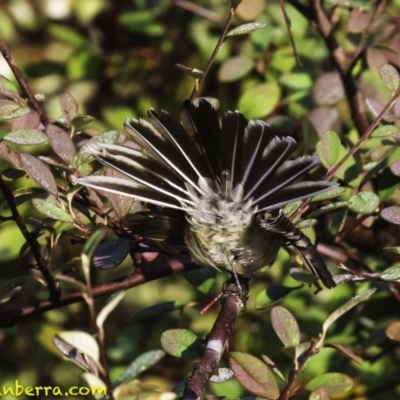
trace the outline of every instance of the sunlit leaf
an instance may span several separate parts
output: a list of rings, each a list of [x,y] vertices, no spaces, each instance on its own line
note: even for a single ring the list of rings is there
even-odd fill
[[[188,330],[184,329],[171,329],[164,332],[161,336],[161,344],[163,349],[169,354],[175,357],[192,358],[197,358],[202,356],[202,348],[199,340],[195,334]]]
[[[273,373],[267,365],[259,359],[249,354],[237,352],[231,352],[229,358],[231,367],[235,374],[235,377],[243,387],[256,395],[270,399],[277,399],[279,396],[279,388]]]
[[[294,316],[285,308],[281,306],[275,306],[271,311],[271,322],[275,332],[286,348],[287,347],[295,346],[300,343],[300,332],[298,324]]]
[[[65,211],[56,205],[52,204],[47,200],[40,198],[35,198],[31,201],[36,209],[47,217],[52,219],[61,221],[66,222],[73,222],[73,218]]]
[[[352,212],[367,215],[372,213],[376,210],[379,205],[380,201],[378,196],[373,192],[360,192],[357,194],[352,196],[349,200],[349,208]]]
[[[267,25],[263,23],[254,22],[241,25],[233,29],[227,33],[227,36],[233,36],[251,33],[252,32],[256,30],[265,28]]]
[[[313,391],[319,388],[324,388],[331,395],[341,393],[349,390],[353,385],[353,380],[348,376],[344,374],[340,373],[328,373],[317,377],[313,379],[305,386],[307,390]]]
[[[392,93],[396,92],[399,88],[400,83],[400,79],[398,71],[393,66],[389,64],[386,64],[381,66],[379,70],[379,74],[381,79]]]
[[[98,345],[96,341],[92,336],[85,332],[81,331],[65,331],[59,333],[58,336],[59,337],[76,348],[83,353],[88,354],[91,358],[95,360],[99,360],[99,350]]]
[[[393,125],[384,125],[375,129],[372,133],[370,137],[383,137],[390,136],[398,132],[399,130],[399,128],[397,126]]]
[[[42,132],[38,130],[34,129],[19,129],[13,131],[6,135],[3,139],[8,142],[23,145],[34,145],[43,144],[47,143],[48,139],[46,135]]]
[[[101,310],[98,314],[96,319],[96,323],[99,328],[102,328],[106,319],[111,312],[116,308],[125,295],[127,291],[122,290],[121,291],[114,293],[110,298],[107,303]]]
[[[383,271],[380,275],[380,279],[384,280],[385,281],[396,281],[400,280],[400,265],[397,265],[390,267]]]

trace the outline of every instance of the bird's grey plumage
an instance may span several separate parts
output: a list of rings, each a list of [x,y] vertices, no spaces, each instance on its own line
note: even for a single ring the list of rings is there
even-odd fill
[[[79,179],[78,183],[94,188],[132,197],[147,203],[151,210],[148,217],[154,219],[142,231],[145,236],[162,237],[156,233],[157,218],[166,227],[170,210],[175,210],[171,225],[181,230],[186,244],[197,263],[244,274],[255,271],[272,262],[281,246],[289,243],[301,253],[307,267],[329,288],[335,284],[324,262],[308,239],[284,216],[281,209],[288,204],[326,191],[337,185],[322,181],[304,181],[299,184],[298,179],[320,163],[318,157],[304,157],[287,161],[297,146],[292,137],[276,137],[264,122],[256,120],[247,121],[241,113],[228,111],[223,117],[220,125],[217,113],[212,104],[204,100],[190,101],[186,100],[181,108],[181,123],[176,122],[166,113],[157,114],[152,108],[149,112],[149,121],[132,119],[125,122],[125,128],[145,150],[147,154],[118,145],[98,143],[87,150],[100,162],[124,174],[129,180],[114,177],[92,176]],[[187,220],[185,224],[179,222],[183,217]]]

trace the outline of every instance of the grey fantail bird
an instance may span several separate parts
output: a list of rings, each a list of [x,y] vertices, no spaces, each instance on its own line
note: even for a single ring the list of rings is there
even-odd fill
[[[307,268],[330,289],[335,283],[324,262],[309,239],[283,214],[282,207],[288,204],[332,189],[336,184],[323,181],[308,181],[298,182],[299,178],[319,164],[319,157],[311,156],[287,160],[297,147],[294,138],[275,136],[263,121],[255,120],[247,121],[241,113],[228,111],[224,114],[220,125],[217,112],[211,102],[202,99],[184,102],[181,111],[181,123],[177,122],[164,112],[158,114],[151,108],[148,113],[149,120],[127,119],[124,126],[145,152],[114,144],[96,143],[87,149],[99,162],[125,175],[128,179],[105,176],[90,176],[78,179],[78,183],[96,189],[131,197],[146,203],[148,208],[144,224],[137,224],[142,236],[156,240],[163,238],[163,230],[173,232],[176,239],[182,238],[197,264],[227,270],[239,275],[249,274],[272,262],[281,246],[286,245],[294,246],[300,253]]]

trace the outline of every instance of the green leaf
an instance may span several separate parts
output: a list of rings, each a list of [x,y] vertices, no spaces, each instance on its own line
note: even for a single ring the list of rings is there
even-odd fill
[[[238,352],[231,352],[229,358],[231,369],[235,372],[235,377],[242,386],[252,393],[256,394],[256,395],[270,399],[277,399],[280,393],[278,385],[274,375],[270,368],[263,362],[259,359],[249,354]]]
[[[94,253],[92,258],[92,262],[94,267],[102,270],[106,270],[111,269],[116,267],[122,263],[129,253],[130,249],[130,241],[126,239],[110,239],[103,242],[99,244]]]
[[[380,77],[382,81],[392,93],[396,92],[399,88],[400,82],[399,74],[397,70],[393,66],[389,64],[385,64],[380,67],[379,72]]]
[[[93,121],[95,119],[91,116],[89,115],[85,115],[79,114],[73,118],[71,122],[71,125],[77,130],[79,130]]]
[[[106,319],[110,313],[114,310],[123,298],[126,293],[125,289],[120,291],[112,294],[112,295],[107,303],[101,310],[97,316],[96,321],[97,327],[102,328]]]
[[[323,165],[328,169],[332,167],[337,164],[341,157],[340,156],[341,143],[339,138],[337,134],[332,131],[328,131],[323,135],[321,139],[317,144],[316,149],[319,156]]]
[[[348,201],[342,201],[340,202],[332,203],[322,207],[313,211],[306,216],[309,218],[314,218],[320,215],[331,212],[338,209],[349,206],[350,202]]]
[[[50,168],[36,157],[30,154],[26,153],[22,153],[20,156],[21,163],[29,175],[42,187],[48,192],[54,196],[58,196],[58,191],[56,182]]]
[[[184,358],[198,358],[202,356],[202,347],[199,340],[195,334],[188,330],[184,329],[173,329],[163,332],[161,338],[161,344],[163,349],[169,354],[175,357]]]
[[[239,26],[233,29],[227,33],[227,36],[235,36],[250,33],[259,29],[264,29],[267,25],[263,23],[253,22],[251,23],[247,23]]]
[[[314,390],[311,392],[308,400],[329,400],[331,399],[328,392],[324,387],[321,387]]]
[[[217,273],[215,268],[210,267],[204,267],[196,270],[184,272],[182,275],[187,281],[195,287],[201,292],[205,294],[209,292],[214,282]]]
[[[263,83],[255,86],[245,91],[240,98],[239,101],[238,107],[247,118],[261,118],[266,116],[272,112],[278,104],[281,96],[281,90],[277,83],[270,82],[272,83]]]
[[[65,211],[56,205],[53,204],[47,200],[40,198],[33,198],[32,202],[35,208],[41,213],[52,219],[61,221],[66,222],[73,222],[73,218]]]
[[[29,107],[23,106],[19,104],[13,102],[5,103],[5,99],[3,102],[0,102],[0,121],[8,121],[22,116],[27,114],[31,111]]]
[[[300,342],[300,332],[298,324],[294,316],[285,308],[281,306],[275,306],[271,311],[271,322],[275,332],[285,347],[292,347],[298,345]]]
[[[390,282],[392,281],[396,281],[400,280],[400,265],[395,265],[383,271],[380,275],[380,279]]]
[[[166,353],[161,350],[153,350],[141,354],[141,355],[134,359],[121,375],[115,384],[115,388],[123,383],[133,379],[152,366],[162,359]]]
[[[399,130],[399,128],[397,126],[393,125],[385,125],[377,128],[373,131],[370,137],[372,138],[375,137],[383,137],[390,136],[398,132]]]
[[[379,205],[380,201],[378,196],[373,192],[360,192],[357,194],[352,196],[349,200],[349,208],[352,212],[361,214],[365,215],[372,214],[376,210]]]
[[[12,132],[8,134],[4,137],[4,140],[13,143],[23,145],[33,145],[44,144],[48,142],[47,136],[42,132],[38,130],[34,129],[20,129]]]
[[[305,386],[307,390],[313,391],[319,388],[325,388],[329,395],[338,394],[347,391],[353,386],[353,380],[348,376],[344,374],[340,373],[328,373],[317,377],[313,379]]]

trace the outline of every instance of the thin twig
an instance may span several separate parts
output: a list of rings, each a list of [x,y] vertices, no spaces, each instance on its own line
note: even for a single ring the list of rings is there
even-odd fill
[[[210,10],[205,8],[198,5],[193,2],[190,2],[186,0],[172,0],[172,3],[176,6],[191,12],[200,16],[203,18],[216,22],[221,23],[223,22],[223,17],[220,15]]]
[[[193,263],[190,256],[186,255],[161,263],[155,263],[147,265],[141,272],[137,272],[131,275],[120,278],[116,280],[95,286],[91,289],[91,296],[95,298],[111,294],[120,290],[132,288],[153,280],[172,275],[199,268],[199,266]],[[0,327],[11,326],[24,319],[51,310],[63,307],[72,304],[84,301],[84,293],[77,291],[65,295],[57,300],[51,300],[43,301],[35,305],[31,305],[13,310],[8,310],[0,313]]]
[[[24,93],[26,97],[32,106],[34,110],[38,113],[40,119],[44,126],[49,125],[50,121],[37,100],[34,95],[22,73],[15,63],[9,51],[4,42],[0,40],[0,51],[10,68],[12,72]]]
[[[29,231],[18,211],[17,207],[15,203],[13,194],[7,184],[6,185],[0,173],[0,190],[3,194],[12,214],[12,218],[15,222],[23,235],[30,248],[37,264],[37,267],[45,279],[50,295],[50,299],[53,301],[57,301],[60,297],[60,289],[51,272],[49,266],[43,258],[39,244],[34,236]]]
[[[226,39],[228,31],[234,16],[236,12],[236,10],[240,3],[238,0],[234,5],[231,6],[228,18],[227,18],[222,32],[219,38],[215,48],[211,56],[208,61],[203,73],[200,78],[196,83],[191,94],[190,99],[192,99],[198,91],[204,82],[209,72],[218,53],[222,47],[224,42]]]

